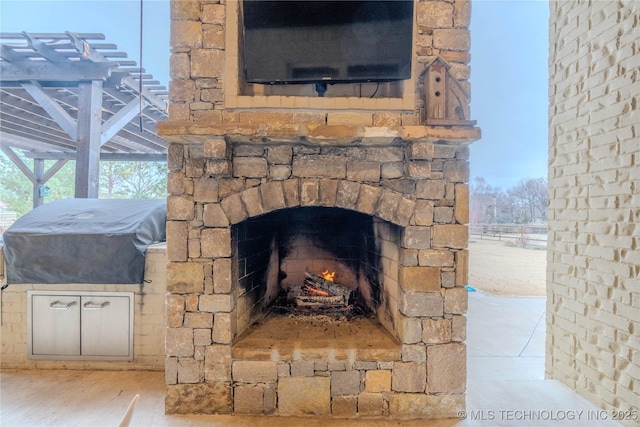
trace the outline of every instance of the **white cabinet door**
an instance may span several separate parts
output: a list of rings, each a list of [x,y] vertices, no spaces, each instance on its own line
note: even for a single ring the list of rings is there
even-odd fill
[[[128,356],[130,351],[130,298],[125,296],[105,296],[97,294],[81,296],[81,317],[80,321],[81,329],[81,355],[86,356]]]
[[[31,313],[32,330],[31,339],[31,355],[49,355],[80,356],[80,296],[54,295],[31,295],[32,308]]]

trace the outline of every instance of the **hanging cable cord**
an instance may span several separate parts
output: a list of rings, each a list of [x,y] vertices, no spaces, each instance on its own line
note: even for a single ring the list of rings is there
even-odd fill
[[[139,121],[140,133],[144,132],[143,127],[143,102],[142,98],[143,80],[143,0],[140,0],[140,19],[139,26],[140,30],[139,39],[139,102],[140,109],[139,114]]]

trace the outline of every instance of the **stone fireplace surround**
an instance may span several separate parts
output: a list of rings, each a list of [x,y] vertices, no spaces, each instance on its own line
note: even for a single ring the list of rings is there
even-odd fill
[[[465,333],[467,251],[468,179],[468,147],[420,140],[392,140],[387,143],[363,139],[347,144],[336,139],[315,144],[266,141],[255,142],[230,136],[172,145],[170,151],[168,267],[167,327],[166,336],[167,413],[224,413],[302,415],[432,417],[453,416],[464,404],[466,362]],[[235,349],[234,345],[261,315],[261,308],[271,300],[265,288],[248,285],[247,256],[261,253],[242,252],[242,239],[256,238],[270,226],[255,224],[273,214],[287,215],[304,208],[318,208],[355,213],[369,219],[375,255],[379,290],[379,302],[372,307],[396,347],[336,348],[290,343],[290,351],[275,351],[271,348]],[[258,282],[279,281],[282,264],[272,274],[261,274]],[[221,161],[228,170],[227,174],[211,173]],[[289,171],[285,179],[276,172],[283,167]],[[271,238],[264,240],[261,247],[270,249]],[[271,255],[262,255],[265,264],[271,263]],[[305,399],[299,399],[300,390],[305,390]]]
[[[371,99],[338,92],[327,98],[313,98],[304,93],[276,96],[241,82],[238,46],[238,1],[172,1],[172,52],[169,121],[159,124],[158,132],[170,141],[168,156],[166,347],[166,413],[214,413],[412,418],[454,417],[465,406],[467,274],[469,143],[479,138],[480,132],[468,118],[469,1],[417,0],[413,76],[384,97]],[[358,291],[375,314],[375,320],[315,326],[288,317],[274,328],[262,315],[281,287],[297,280],[303,270],[314,270],[329,263],[335,266],[349,286]],[[315,239],[316,226],[331,220],[359,226],[346,240],[356,240],[359,251],[344,242],[327,248],[326,241],[341,238]],[[282,250],[289,232],[273,232],[273,228],[288,229],[288,220],[301,225],[294,250]]]

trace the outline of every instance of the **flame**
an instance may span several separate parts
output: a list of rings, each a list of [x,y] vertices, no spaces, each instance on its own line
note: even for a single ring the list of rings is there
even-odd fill
[[[322,276],[325,280],[333,282],[336,273],[334,272],[330,272],[327,270],[325,270],[322,274]]]

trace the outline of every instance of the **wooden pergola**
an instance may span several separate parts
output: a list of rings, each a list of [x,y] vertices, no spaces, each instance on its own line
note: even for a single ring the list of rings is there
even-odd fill
[[[104,34],[64,33],[0,33],[0,148],[34,184],[33,207],[43,204],[42,186],[69,160],[76,160],[75,198],[98,198],[99,160],[120,161],[166,161],[167,141],[156,135],[156,122],[167,119],[167,89],[141,69],[113,44],[99,42],[105,39]],[[17,154],[18,149],[34,161],[32,170]],[[54,164],[45,172],[45,160],[55,160]]]

